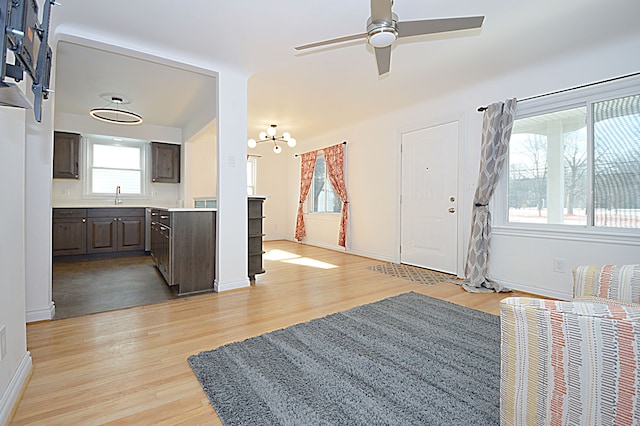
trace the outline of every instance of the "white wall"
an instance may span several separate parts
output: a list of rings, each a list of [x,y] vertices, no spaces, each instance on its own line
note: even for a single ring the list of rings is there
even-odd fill
[[[589,83],[635,72],[640,68],[640,56],[630,54],[640,50],[640,37],[634,36],[606,46],[593,46],[590,50],[573,52],[543,63],[496,77],[477,86],[460,90],[449,95],[382,116],[303,141],[299,141],[298,153],[320,148],[347,140],[347,186],[350,198],[350,235],[347,251],[383,260],[399,261],[400,136],[402,132],[456,120],[463,122],[464,145],[459,154],[464,156],[460,173],[463,191],[459,196],[459,212],[463,217],[459,231],[463,234],[459,257],[466,259],[472,198],[477,179],[481,138],[482,115],[476,111],[479,106],[513,97],[523,98]],[[496,235],[492,243],[492,260],[490,276],[514,288],[555,297],[570,297],[571,279],[570,269],[575,265],[589,263],[637,263],[640,258],[640,243],[625,245],[604,241],[572,241],[532,236],[520,237]],[[282,206],[286,212],[283,222],[285,238],[293,240],[299,180],[299,159],[287,157],[286,198]],[[337,219],[334,233],[331,224],[326,221],[307,220],[308,243],[337,249]],[[262,167],[259,171],[259,184],[274,185],[276,181],[283,182],[279,168]],[[562,274],[552,272],[553,258],[560,256],[567,260],[567,271]],[[272,158],[265,155],[262,159],[263,164]],[[460,261],[459,274],[465,266]],[[275,219],[266,217],[267,224]]]
[[[0,362],[0,424],[5,424],[29,372],[31,365],[31,358],[27,351],[25,317],[26,304],[25,297],[26,269],[25,223],[26,151],[26,114],[32,114],[32,110],[4,107],[0,107],[1,150],[0,161],[0,174],[4,187],[2,193],[2,207],[0,211],[0,222],[2,226],[2,238],[0,238],[0,328],[5,327],[6,333],[6,355]]]
[[[275,154],[272,149],[273,145],[269,143],[264,143],[249,151],[250,154],[259,156],[256,160],[256,194],[267,196],[264,205],[264,240],[277,240],[286,239],[289,233],[286,227],[289,222],[287,218],[288,212],[286,208],[287,202],[290,198],[289,187],[287,180],[287,167],[290,160],[298,148],[290,148],[284,144],[281,154]]]
[[[184,207],[194,207],[193,199],[199,197],[215,197],[217,193],[217,151],[215,121],[212,121],[203,129],[183,144],[184,164],[183,177],[184,175]]]

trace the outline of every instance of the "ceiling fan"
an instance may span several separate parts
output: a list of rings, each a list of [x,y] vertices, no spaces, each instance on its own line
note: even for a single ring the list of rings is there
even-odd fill
[[[366,32],[295,47],[295,51],[366,38],[369,44],[374,47],[379,76],[390,71],[391,47],[397,38],[454,31],[468,29],[481,28],[485,16],[462,17],[411,21],[398,21],[398,16],[391,10],[394,0],[371,0],[371,15],[367,22]]]

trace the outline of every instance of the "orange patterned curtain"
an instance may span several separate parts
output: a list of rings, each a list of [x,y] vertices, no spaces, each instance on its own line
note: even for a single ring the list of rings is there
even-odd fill
[[[346,248],[346,234],[348,215],[348,202],[347,191],[344,176],[344,144],[340,144],[323,149],[328,173],[329,179],[336,193],[340,198],[342,202],[341,216],[338,245]]]
[[[317,155],[317,151],[301,154],[301,174],[299,204],[296,223],[295,239],[299,241],[306,235],[306,232],[303,214],[303,204],[308,195],[313,178],[316,159]]]

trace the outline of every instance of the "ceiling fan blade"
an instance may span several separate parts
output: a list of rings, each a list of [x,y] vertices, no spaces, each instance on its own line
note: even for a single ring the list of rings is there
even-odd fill
[[[390,71],[391,49],[391,45],[383,48],[375,48],[375,53],[378,70],[379,75],[382,75]]]
[[[485,16],[476,16],[472,17],[450,18],[427,20],[397,22],[398,33],[398,37],[404,37],[428,34],[431,34],[468,29],[481,28]]]
[[[392,0],[371,0],[371,21],[383,20],[387,22],[392,22],[392,13],[391,9],[392,5]]]
[[[354,40],[363,39],[367,37],[367,33],[356,34],[337,38],[309,44],[295,47],[294,50],[301,50],[318,47],[332,44],[350,41]]]

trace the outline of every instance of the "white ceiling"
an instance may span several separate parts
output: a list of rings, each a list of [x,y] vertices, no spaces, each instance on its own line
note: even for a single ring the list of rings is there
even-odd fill
[[[65,0],[62,7],[53,7],[52,29],[128,48],[142,45],[150,53],[184,62],[245,70],[250,76],[248,90],[248,130],[250,137],[274,122],[300,140],[333,128],[423,101],[569,52],[589,49],[595,45],[640,33],[640,0],[540,0],[533,2],[515,2],[507,0],[396,0],[393,9],[401,21],[479,15],[486,16],[482,29],[441,35],[412,37],[399,40],[393,48],[390,73],[379,78],[372,49],[363,40],[310,51],[296,52],[293,46],[363,32],[370,7],[369,0],[193,0],[182,2],[163,0],[117,0],[103,1]],[[147,123],[180,127],[205,105],[212,109],[212,78],[191,71],[64,42],[58,47],[55,89],[56,112],[84,114],[92,107],[105,105],[99,95],[106,92],[120,93],[132,99],[131,109],[143,115]]]

